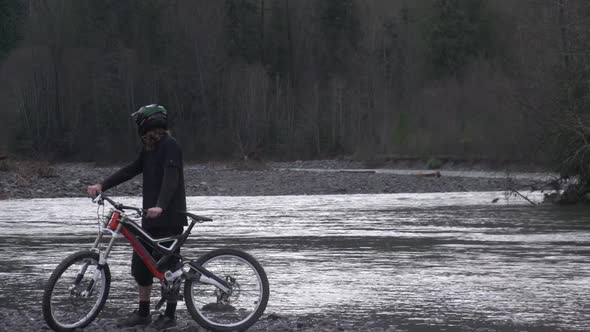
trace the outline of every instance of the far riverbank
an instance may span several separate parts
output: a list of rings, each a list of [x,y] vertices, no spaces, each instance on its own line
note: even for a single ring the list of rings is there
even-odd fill
[[[256,163],[186,163],[185,168],[185,180],[187,196],[237,196],[292,195],[359,194],[444,192],[489,191],[503,191],[511,188],[521,190],[536,189],[543,179],[552,176],[548,173],[530,172],[522,167],[513,167],[514,171],[509,172],[496,168],[492,169],[483,165],[452,165],[437,171],[418,168],[415,164],[383,165],[379,168],[368,168],[363,163],[343,160],[308,161]],[[65,197],[85,197],[85,187],[100,181],[117,170],[121,165],[98,166],[92,163],[72,163],[54,164],[23,162],[13,162],[0,169],[0,198],[7,199],[50,198]],[[139,176],[111,190],[112,194],[120,196],[140,196],[142,180]]]

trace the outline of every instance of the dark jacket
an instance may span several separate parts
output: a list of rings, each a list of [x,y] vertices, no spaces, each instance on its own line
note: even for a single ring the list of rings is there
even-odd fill
[[[182,152],[179,145],[173,137],[166,135],[157,144],[154,150],[148,151],[143,149],[136,160],[121,169],[102,182],[102,189],[105,191],[126,181],[141,173],[143,174],[143,209],[158,207],[163,209],[162,215],[154,219],[144,219],[141,226],[147,230],[177,230],[181,232],[183,226],[187,225],[186,217],[178,213],[178,211],[186,211],[186,200],[183,167]]]

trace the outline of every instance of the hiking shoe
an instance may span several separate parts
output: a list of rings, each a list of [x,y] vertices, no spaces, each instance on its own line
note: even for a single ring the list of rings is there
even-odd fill
[[[151,317],[150,315],[143,317],[145,316],[140,316],[138,310],[135,310],[135,311],[125,318],[123,318],[117,322],[117,327],[121,328],[125,328],[138,326],[142,325],[145,326],[151,323]]]
[[[171,317],[161,314],[160,314],[151,326],[158,330],[163,330],[176,326],[176,319],[175,317]]]

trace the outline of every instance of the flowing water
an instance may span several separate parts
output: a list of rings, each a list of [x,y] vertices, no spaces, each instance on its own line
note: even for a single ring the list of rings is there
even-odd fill
[[[189,210],[213,218],[215,222],[197,225],[185,246],[184,255],[195,257],[210,249],[228,246],[243,249],[254,255],[266,268],[271,287],[271,295],[267,311],[285,315],[330,314],[352,321],[368,319],[428,326],[502,325],[551,327],[556,329],[585,331],[590,327],[590,210],[581,208],[534,207],[516,198],[506,200],[502,193],[439,193],[419,194],[247,197],[192,197],[188,199]],[[0,310],[17,309],[31,319],[40,319],[41,296],[44,283],[60,260],[71,253],[91,246],[96,232],[96,206],[87,199],[45,199],[1,201],[0,206]],[[121,240],[109,260],[113,282],[105,314],[136,306],[136,291],[129,273],[130,247]],[[139,205],[139,198],[120,197],[120,202]]]

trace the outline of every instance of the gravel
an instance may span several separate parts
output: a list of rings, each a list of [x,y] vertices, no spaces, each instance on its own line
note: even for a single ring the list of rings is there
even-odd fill
[[[517,324],[510,322],[496,322],[492,323],[483,321],[457,322],[448,325],[440,324],[430,325],[426,322],[412,321],[401,319],[385,319],[377,317],[363,317],[359,319],[353,320],[340,314],[307,315],[295,316],[282,315],[275,313],[266,314],[247,331],[252,332],[350,332],[354,331],[373,332],[437,332],[441,331],[452,332],[533,332],[566,331],[552,326]],[[25,312],[9,309],[2,309],[0,313],[0,332],[9,332],[52,331],[44,322],[41,313]],[[159,331],[151,326],[121,329],[116,327],[117,320],[123,317],[110,317],[103,313],[83,330],[89,332],[154,332]],[[200,326],[184,311],[178,314],[177,326],[164,330],[168,332],[202,332],[209,331]],[[157,314],[152,312],[152,318],[156,318]]]
[[[361,165],[353,162],[328,160],[324,161],[261,164],[241,164],[223,163],[189,164],[185,166],[185,183],[188,196],[240,196],[352,194],[405,193],[485,191],[501,191],[511,187],[527,189],[535,185],[532,180],[512,180],[497,178],[436,177],[436,172],[426,170],[410,175],[382,174],[369,171],[358,171]],[[100,181],[117,170],[117,166],[96,166],[90,163],[43,165],[20,163],[10,170],[0,171],[0,199],[75,197],[85,197],[85,187]],[[141,175],[111,190],[114,195],[141,196],[142,186]],[[340,171],[321,172],[317,171],[295,171],[301,168],[328,169],[356,169],[356,172]]]

